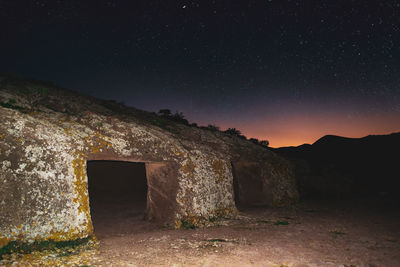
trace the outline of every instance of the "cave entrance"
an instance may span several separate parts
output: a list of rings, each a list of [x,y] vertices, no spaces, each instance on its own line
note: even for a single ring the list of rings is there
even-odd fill
[[[244,161],[243,159],[242,161],[232,162],[231,164],[232,168],[233,182],[235,201],[236,206],[239,211],[243,211],[250,208],[263,207],[267,205],[272,202],[270,194],[264,192],[263,178],[261,168],[258,162]]]
[[[231,161],[231,165],[233,180],[233,185],[234,195],[234,199],[236,207],[238,210],[242,210],[242,206],[240,200],[239,193],[240,195],[239,183],[238,178],[234,164]]]
[[[91,214],[92,221],[96,236],[100,238],[108,236],[125,234],[137,230],[141,226],[146,223],[145,219],[148,189],[147,183],[145,163],[103,160],[94,160],[92,161],[87,161],[88,189]]]

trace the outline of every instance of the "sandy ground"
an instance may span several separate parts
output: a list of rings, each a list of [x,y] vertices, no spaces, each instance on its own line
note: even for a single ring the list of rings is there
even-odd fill
[[[89,266],[349,266],[400,266],[400,208],[383,201],[359,199],[350,201],[316,201],[304,203],[288,208],[275,208],[261,207],[248,209],[240,213],[237,219],[226,219],[217,221],[214,227],[183,230],[166,229],[143,220],[142,205],[135,208],[111,205],[103,206],[101,211],[93,215],[95,232],[100,242],[98,250],[94,253],[86,255]],[[13,257],[14,266],[29,266],[29,262]],[[64,259],[63,265],[70,265]],[[9,259],[8,264],[12,263]]]

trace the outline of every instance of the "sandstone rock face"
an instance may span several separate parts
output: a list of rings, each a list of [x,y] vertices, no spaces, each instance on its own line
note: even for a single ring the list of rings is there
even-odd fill
[[[50,84],[31,80],[24,80],[0,76],[0,248],[12,241],[28,242],[45,240],[62,241],[88,237],[93,234],[88,194],[86,165],[88,160],[115,160],[145,163],[148,187],[147,204],[147,219],[179,228],[183,222],[198,226],[217,216],[234,216],[236,212],[235,197],[246,204],[259,203],[270,205],[286,205],[298,199],[291,166],[284,160],[268,150],[236,137],[181,124],[160,117],[155,114],[123,106],[112,101],[99,100],[58,88]],[[253,200],[248,194],[248,188],[252,188],[256,183],[257,197]],[[238,189],[234,193],[233,178],[233,168]]]

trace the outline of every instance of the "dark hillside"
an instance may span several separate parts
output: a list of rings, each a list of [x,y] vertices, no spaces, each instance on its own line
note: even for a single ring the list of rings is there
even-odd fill
[[[311,145],[304,145],[297,147],[286,147],[274,149],[274,151],[291,160],[296,167],[296,176],[300,192],[303,198],[326,197],[343,197],[384,195],[393,197],[397,196],[397,188],[400,178],[399,160],[400,142],[400,133],[393,133],[388,135],[372,135],[361,138],[350,138],[328,135],[321,138]]]

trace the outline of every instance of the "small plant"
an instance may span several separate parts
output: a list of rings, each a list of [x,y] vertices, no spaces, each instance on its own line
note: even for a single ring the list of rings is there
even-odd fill
[[[181,123],[185,125],[189,125],[189,123],[187,119],[185,119],[184,113],[176,111],[175,114],[172,114],[171,110],[167,109],[160,109],[158,113],[159,116],[176,122]]]
[[[289,222],[287,221],[277,221],[273,224],[276,225],[289,225]]]
[[[159,110],[158,114],[161,116],[168,117],[172,116],[172,114],[171,110],[167,109],[162,109],[160,110]]]
[[[338,231],[334,230],[336,231],[331,231],[329,232],[335,235],[345,235],[346,233],[339,231]]]
[[[181,227],[184,229],[188,229],[186,230],[193,229],[197,228],[197,227],[189,222],[189,221],[182,219],[181,222]]]
[[[98,122],[97,125],[98,127],[102,127],[103,126],[102,122]]]
[[[209,220],[210,222],[214,222],[218,219],[215,217],[210,217]]]
[[[156,118],[151,122],[155,125],[161,128],[165,129],[167,128],[167,124],[164,119],[160,118]]]
[[[269,222],[271,221],[266,220],[260,220],[256,222],[261,223],[267,224],[272,222]]]
[[[173,115],[172,115],[170,119],[179,123],[186,124],[184,125],[189,125],[189,123],[187,119],[186,120],[182,112],[178,112],[178,111]]]
[[[14,99],[9,99],[8,102],[4,103],[5,102],[0,102],[0,106],[7,108],[13,109],[16,110],[24,110],[24,108],[22,106],[16,105],[16,100]]]
[[[386,237],[386,241],[393,242],[394,243],[398,241],[392,237],[388,237],[387,239]]]
[[[24,253],[28,254],[34,251],[40,251],[47,250],[56,251],[60,249],[66,249],[70,248],[73,249],[79,246],[87,243],[90,239],[90,237],[86,238],[67,241],[55,241],[51,240],[47,241],[36,241],[32,243],[23,243],[15,241],[11,241],[5,246],[0,249],[0,261],[4,255],[9,254],[17,252],[18,253]]]
[[[223,132],[230,135],[238,136],[242,135],[241,134],[240,130],[239,130],[235,128],[229,128]]]
[[[217,238],[213,239],[209,239],[206,241],[211,242],[226,242],[228,241],[224,239],[220,239]]]
[[[221,129],[217,126],[212,124],[209,124],[207,127],[208,130],[214,131],[218,131]]]
[[[47,94],[48,93],[48,89],[46,88],[36,88],[36,90],[39,94],[43,96]]]
[[[258,145],[259,144],[259,140],[256,138],[250,138],[249,141],[253,143]]]
[[[266,148],[269,146],[269,141],[267,140],[261,140],[260,142],[259,140],[259,145],[260,145]]]

